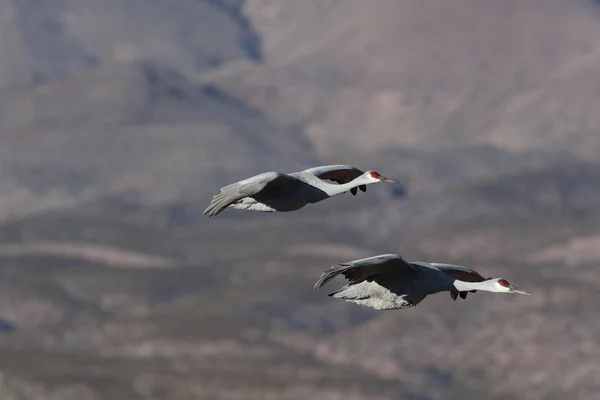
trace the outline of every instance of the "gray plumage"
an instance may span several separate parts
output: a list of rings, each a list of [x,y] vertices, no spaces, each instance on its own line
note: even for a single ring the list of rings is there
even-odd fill
[[[466,267],[450,264],[418,262],[407,262],[400,256],[396,254],[385,254],[342,263],[333,266],[328,270],[324,272],[314,286],[315,290],[320,288],[339,275],[343,275],[349,282],[344,286],[328,295],[334,297],[380,310],[402,309],[417,306],[426,296],[440,292],[449,291],[453,300],[459,295],[464,299],[467,293],[482,290],[493,292],[502,292],[528,294],[516,288],[505,280],[500,278],[485,278],[476,271]]]
[[[327,180],[335,182],[339,184],[344,184],[350,182],[363,174],[363,171],[355,167],[347,165],[327,165],[325,166],[320,166],[307,169],[300,172],[291,173],[292,176],[299,176],[308,175],[315,176],[323,180]],[[350,189],[351,195],[357,195],[357,188],[366,193],[367,187],[365,184],[353,187]]]
[[[398,183],[400,182],[386,178],[374,171],[363,172],[357,168],[346,165],[329,165],[312,168],[298,172],[286,174],[278,172],[266,172],[223,187],[218,194],[214,196],[204,213],[210,217],[217,215],[228,207],[237,209],[268,212],[284,212],[297,210],[308,204],[315,203],[338,194],[349,191],[355,196],[358,188],[366,192],[366,185],[382,182]],[[332,183],[326,181],[337,182]]]
[[[492,278],[486,278],[473,269],[458,265],[441,263],[422,263],[436,268],[452,278],[467,282],[481,282]],[[455,301],[459,295],[462,299],[466,299],[468,293],[476,293],[476,290],[464,291],[459,292],[459,291],[453,288],[450,292],[451,298]],[[412,262],[415,264],[421,264],[421,262]]]

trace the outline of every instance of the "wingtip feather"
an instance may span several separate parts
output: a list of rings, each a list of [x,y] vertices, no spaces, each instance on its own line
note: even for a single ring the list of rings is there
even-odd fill
[[[227,192],[222,192],[215,195],[205,210],[204,209],[203,215],[207,215],[209,217],[213,217],[217,215],[227,208],[229,204],[226,198]]]
[[[313,287],[313,290],[318,290],[330,281],[336,276],[340,274],[342,271],[344,266],[342,265],[332,265],[329,270],[323,272],[319,278],[316,282]]]

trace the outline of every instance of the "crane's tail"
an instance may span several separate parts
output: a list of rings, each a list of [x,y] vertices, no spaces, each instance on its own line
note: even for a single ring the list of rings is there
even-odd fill
[[[205,210],[204,209],[203,215],[207,215],[210,217],[217,215],[227,208],[231,204],[239,200],[235,192],[228,191],[224,191],[215,195]]]

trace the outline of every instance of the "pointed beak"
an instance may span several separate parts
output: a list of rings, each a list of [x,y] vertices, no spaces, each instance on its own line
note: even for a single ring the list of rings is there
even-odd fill
[[[400,181],[387,178],[388,177],[380,176],[379,179],[382,182],[394,183],[398,184],[402,183]]]
[[[510,287],[512,293],[516,293],[526,295],[531,295],[531,293],[521,290],[513,286]]]

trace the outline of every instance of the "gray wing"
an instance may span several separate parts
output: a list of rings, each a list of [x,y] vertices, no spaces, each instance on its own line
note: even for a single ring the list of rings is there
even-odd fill
[[[378,275],[394,274],[395,276],[410,275],[414,268],[409,264],[400,256],[396,254],[385,254],[366,258],[338,264],[333,266],[328,270],[322,273],[320,277],[314,286],[315,290],[319,289],[332,279],[341,274],[348,280],[350,285],[358,283]]]
[[[430,263],[430,265],[436,268],[447,275],[455,279],[467,282],[479,282],[484,281],[491,278],[486,278],[473,269],[458,265],[449,264],[441,263]],[[461,298],[465,299],[467,296],[467,292],[459,292],[454,290],[450,292],[452,299],[455,300],[459,294]],[[472,290],[471,293],[476,293],[476,290]]]
[[[279,193],[284,192],[292,187],[301,183],[298,179],[288,175],[276,172],[267,172],[221,188],[219,193],[213,197],[207,208],[202,213],[211,217],[217,215],[230,205],[245,197],[252,196],[264,191],[272,192],[274,197]]]
[[[349,165],[327,165],[323,166],[314,167],[300,172],[305,173],[309,173],[316,176],[321,179],[333,181],[339,184],[348,183],[364,173],[364,171]],[[357,186],[361,191],[366,192],[366,185]],[[357,192],[357,188],[349,189],[354,196]]]

